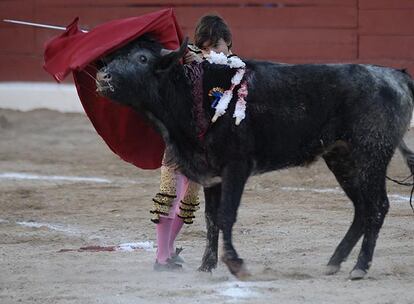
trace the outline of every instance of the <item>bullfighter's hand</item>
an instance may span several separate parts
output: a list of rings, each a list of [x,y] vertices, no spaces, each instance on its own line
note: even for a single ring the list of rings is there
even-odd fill
[[[195,61],[196,62],[202,62],[202,58],[195,53],[196,52],[188,51],[184,56],[184,63],[187,64],[191,63]]]

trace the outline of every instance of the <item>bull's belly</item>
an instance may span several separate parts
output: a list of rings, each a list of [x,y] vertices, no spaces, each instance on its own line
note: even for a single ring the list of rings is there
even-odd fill
[[[260,173],[283,169],[291,167],[300,166],[304,166],[308,165],[318,159],[323,153],[325,149],[323,145],[319,141],[303,146],[289,149],[289,147],[279,149],[269,150],[264,153],[264,151],[258,151],[254,157],[253,161],[254,165],[254,171]]]

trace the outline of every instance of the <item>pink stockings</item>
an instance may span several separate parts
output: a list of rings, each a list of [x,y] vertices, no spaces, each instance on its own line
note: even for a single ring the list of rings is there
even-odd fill
[[[171,231],[169,241],[169,247],[170,255],[173,255],[175,252],[175,248],[174,243],[175,245],[175,240],[181,229],[184,223],[182,219],[175,214],[175,215],[172,221]]]
[[[156,257],[157,261],[161,264],[165,264],[170,257],[174,254],[174,246],[175,240],[183,225],[183,221],[180,217],[176,216],[179,211],[180,202],[184,197],[188,187],[189,182],[186,177],[178,173],[175,174],[176,180],[176,197],[173,202],[168,216],[160,216],[160,222],[156,225],[157,237],[157,245],[158,247]]]
[[[159,264],[165,264],[167,260],[171,257],[171,254],[168,246],[171,233],[172,219],[164,217],[160,217],[159,223],[156,225],[157,239],[157,251],[156,258]]]

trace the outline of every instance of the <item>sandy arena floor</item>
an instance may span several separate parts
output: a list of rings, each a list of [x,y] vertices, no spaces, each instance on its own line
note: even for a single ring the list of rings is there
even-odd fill
[[[318,303],[414,303],[414,216],[408,201],[411,188],[388,183],[391,208],[379,238],[372,267],[367,280],[353,282],[348,280],[348,274],[356,261],[359,245],[336,276],[323,275],[324,266],[350,224],[353,212],[352,204],[340,190],[333,176],[321,160],[309,168],[296,168],[272,173],[250,179],[245,192],[234,234],[236,247],[253,274],[252,280],[245,282],[235,280],[220,261],[217,271],[210,275],[197,273],[205,242],[204,214],[199,212],[195,224],[184,228],[177,245],[184,247],[185,268],[182,273],[159,273],[153,272],[155,227],[149,220],[150,201],[158,186],[159,171],[142,171],[122,161],[108,149],[83,114],[66,114],[45,110],[24,112],[0,109],[0,303],[111,303]],[[126,243],[133,243],[142,249],[99,252],[76,250],[85,246],[117,246]],[[397,152],[389,169],[389,176],[400,179],[408,175],[408,170]],[[414,134],[412,130],[406,137],[409,145],[414,149]]]

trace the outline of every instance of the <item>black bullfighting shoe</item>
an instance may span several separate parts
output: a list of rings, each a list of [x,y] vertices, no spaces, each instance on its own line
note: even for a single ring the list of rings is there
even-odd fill
[[[175,263],[170,259],[168,259],[166,264],[162,264],[157,261],[155,263],[153,267],[154,271],[160,271],[158,272],[169,271],[181,271],[182,269],[182,265],[177,263]]]
[[[174,254],[170,257],[170,261],[172,261],[174,263],[179,264],[181,265],[185,263],[184,259],[178,255],[183,251],[183,248],[181,247],[178,248],[176,248],[176,250]]]

